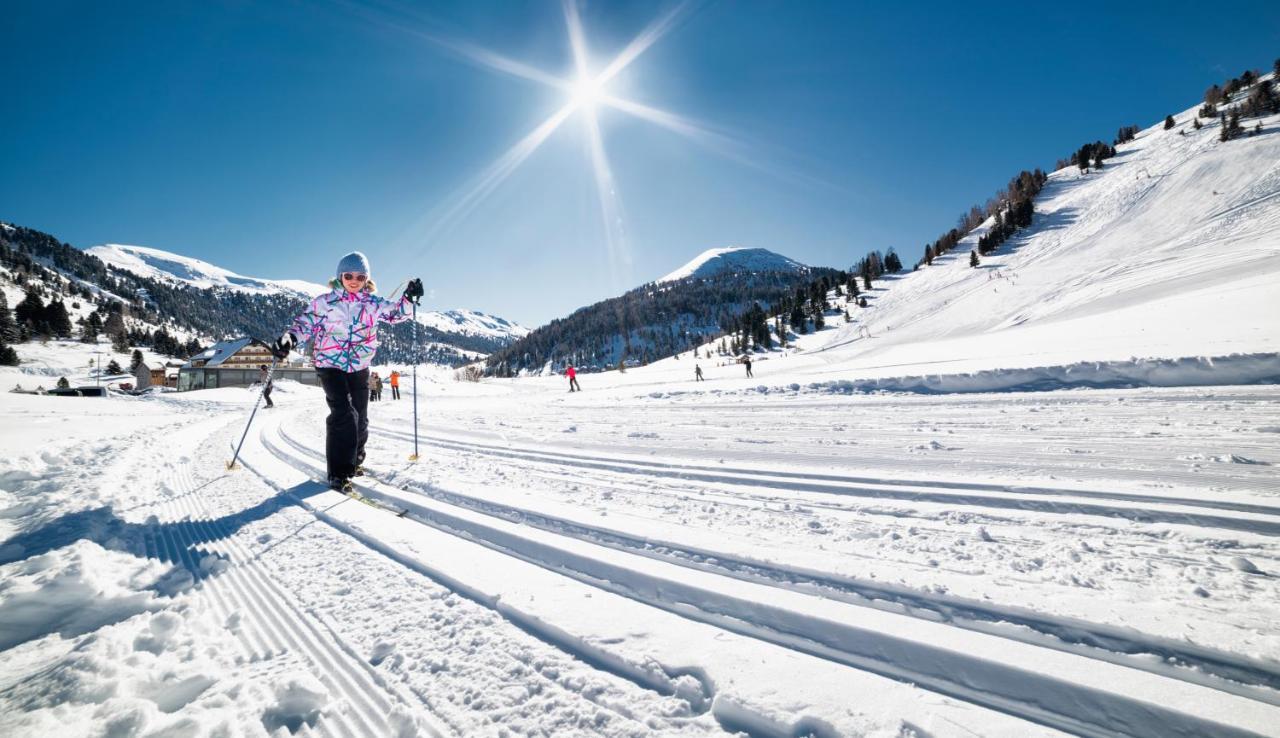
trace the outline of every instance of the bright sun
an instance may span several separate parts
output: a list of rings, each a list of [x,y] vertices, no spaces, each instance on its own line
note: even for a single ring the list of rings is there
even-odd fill
[[[600,102],[603,96],[602,86],[599,79],[585,75],[578,78],[572,87],[572,98],[576,107],[593,108]]]

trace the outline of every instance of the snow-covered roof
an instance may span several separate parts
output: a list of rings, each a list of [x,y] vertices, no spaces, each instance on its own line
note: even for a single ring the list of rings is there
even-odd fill
[[[199,367],[217,367],[241,350],[251,344],[266,345],[256,339],[245,336],[220,342],[212,346],[191,359],[183,368],[197,368],[196,362],[200,362]]]

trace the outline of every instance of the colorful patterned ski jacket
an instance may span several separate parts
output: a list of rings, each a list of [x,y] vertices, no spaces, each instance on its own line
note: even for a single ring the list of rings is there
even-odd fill
[[[303,343],[309,340],[313,341],[314,360],[316,368],[335,368],[350,373],[358,372],[368,367],[378,347],[377,326],[379,321],[393,324],[402,322],[410,318],[409,307],[411,303],[405,296],[396,301],[385,300],[368,292],[350,293],[340,287],[313,299],[309,306],[293,323],[289,330]]]

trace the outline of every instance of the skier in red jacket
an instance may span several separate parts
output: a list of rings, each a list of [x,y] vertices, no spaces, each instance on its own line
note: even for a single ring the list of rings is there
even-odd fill
[[[565,373],[569,380],[570,384],[570,392],[582,390],[576,379],[576,369],[571,365],[566,368]]]

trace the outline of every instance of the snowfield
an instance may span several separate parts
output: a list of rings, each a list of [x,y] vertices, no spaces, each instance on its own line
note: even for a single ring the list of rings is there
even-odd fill
[[[244,433],[257,396],[247,388],[80,399],[0,393],[0,735],[655,736],[1280,736],[1280,173],[1280,120],[1266,120],[1264,134],[1220,144],[1215,122],[1199,132],[1145,130],[1100,172],[1056,171],[1036,204],[1036,223],[971,270],[964,247],[913,273],[878,281],[865,307],[830,314],[827,328],[755,357],[752,378],[734,358],[688,353],[624,372],[580,375],[580,394],[557,375],[455,383],[449,370],[418,369],[416,447],[413,386],[370,407],[369,470],[353,499],[322,486],[325,402],[318,389],[284,381]],[[72,345],[50,344],[0,381],[27,386],[88,364]],[[238,467],[227,465],[243,435]]]
[[[377,474],[359,487],[378,507],[334,493],[313,481],[323,468],[323,400],[317,389],[282,382],[272,411],[259,411],[236,472],[224,468],[255,396],[239,389],[100,400],[5,395],[5,448],[23,451],[6,460],[0,554],[1,723],[6,735],[40,735],[55,725],[80,726],[83,734],[149,734],[186,725],[253,736],[282,727],[338,735],[649,735],[653,734],[852,735],[1274,735],[1280,722],[1280,558],[1275,465],[1280,463],[1276,386],[941,395],[692,394],[669,398],[591,384],[605,377],[591,374],[572,396],[551,379],[467,384],[420,378],[421,460],[412,463],[412,397],[373,404],[370,463]]]

